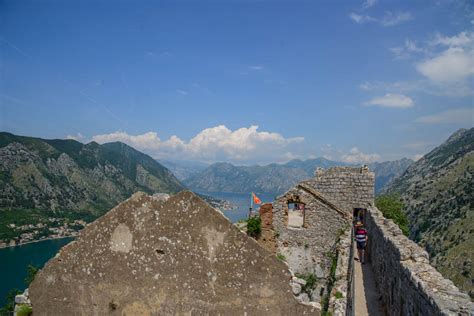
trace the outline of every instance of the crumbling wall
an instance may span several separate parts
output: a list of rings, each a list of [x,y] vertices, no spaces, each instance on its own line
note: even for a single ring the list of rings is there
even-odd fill
[[[221,214],[191,192],[182,192],[172,197],[153,197],[138,193],[83,229],[78,239],[62,248],[58,255],[49,261],[36,277],[30,286],[30,297],[35,315],[310,315],[320,314],[315,307],[299,303],[292,294],[290,283],[291,275],[286,264],[278,260],[275,255],[260,247],[256,241],[242,233]]]
[[[273,225],[273,208],[271,203],[266,203],[261,205],[259,211],[259,216],[261,220],[261,232],[257,239],[258,243],[263,247],[271,252],[275,254],[277,249],[275,232]]]
[[[318,280],[316,289],[311,294],[310,300],[320,302],[322,296],[326,295],[326,288],[329,278],[331,263],[331,258],[330,254],[335,252],[337,240],[349,223],[347,218],[319,200],[312,194],[298,185],[276,199],[273,204],[273,222],[275,233],[277,237],[277,251],[281,257],[284,257],[292,271],[296,274],[314,274]],[[305,204],[305,221],[303,227],[294,227],[288,226],[288,201],[297,199],[301,202]]]
[[[404,236],[398,226],[391,220],[385,219],[380,211],[374,207],[370,207],[366,217],[366,224],[369,237],[368,252],[376,281],[389,315],[474,315],[474,305],[467,294],[461,293],[457,287],[449,280],[444,278],[435,268],[430,265],[427,252],[415,243]]]
[[[374,200],[374,192],[375,174],[366,167],[355,168],[353,167],[332,167],[334,168],[324,169],[318,168],[315,172],[315,178],[307,183],[312,186],[318,191],[339,207],[350,213],[356,208],[366,208],[369,204],[373,204]]]

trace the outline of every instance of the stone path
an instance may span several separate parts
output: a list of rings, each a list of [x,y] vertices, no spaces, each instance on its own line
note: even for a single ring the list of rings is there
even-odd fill
[[[359,316],[367,316],[365,315],[373,316],[384,315],[383,309],[380,302],[378,290],[376,287],[374,276],[371,265],[368,261],[363,265],[358,261],[354,261],[354,286],[355,310],[354,315]],[[354,248],[355,257],[357,257],[357,249]]]

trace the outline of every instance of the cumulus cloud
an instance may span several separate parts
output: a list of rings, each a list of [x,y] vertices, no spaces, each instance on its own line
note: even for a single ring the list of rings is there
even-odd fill
[[[413,20],[413,15],[409,12],[394,12],[388,11],[381,17],[375,17],[368,15],[358,14],[353,12],[349,14],[349,18],[358,24],[362,24],[372,22],[377,23],[383,26],[388,27],[398,25],[408,21]]]
[[[419,117],[414,121],[418,123],[431,124],[455,124],[464,125],[470,127],[474,125],[474,110],[471,106],[470,108],[464,108],[445,111],[438,113],[430,115]]]
[[[388,93],[381,97],[377,97],[364,103],[364,105],[369,106],[379,106],[383,107],[402,108],[406,108],[414,106],[414,104],[413,100],[409,97],[401,94],[396,94]]]
[[[378,161],[382,158],[380,155],[375,153],[369,154],[364,153],[357,148],[358,147],[354,147],[348,152],[350,153],[342,155],[342,161],[348,163],[352,164],[363,163],[369,163],[373,162]]]
[[[77,135],[68,135],[64,138],[67,139],[73,140],[80,141],[84,140],[84,136],[80,133],[75,134]]]
[[[304,141],[304,137],[286,138],[278,133],[262,131],[258,131],[258,126],[243,127],[232,131],[222,124],[218,126],[204,129],[191,139],[187,141],[181,139],[175,135],[166,140],[161,140],[159,136],[154,132],[150,132],[139,135],[130,135],[125,132],[116,132],[108,134],[94,136],[92,140],[101,143],[116,141],[121,141],[149,154],[156,158],[183,158],[207,161],[219,161],[223,160],[234,161],[268,161],[285,160],[293,145],[298,144]]]
[[[429,79],[436,83],[451,83],[463,81],[474,74],[474,50],[469,49],[465,49],[461,47],[451,47],[438,56],[424,60],[424,61],[416,65],[416,70]]]

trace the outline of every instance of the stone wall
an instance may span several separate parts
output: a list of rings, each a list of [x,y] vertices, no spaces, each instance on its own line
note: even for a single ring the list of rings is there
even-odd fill
[[[329,306],[328,310],[334,315],[352,315],[351,313],[353,309],[352,302],[353,294],[353,283],[354,263],[352,227],[348,227],[344,233],[340,237],[337,247],[337,264],[334,277],[334,283],[329,298]]]
[[[263,247],[271,252],[275,254],[277,250],[276,239],[275,232],[273,228],[273,208],[271,203],[264,203],[259,209],[259,214],[261,221],[261,232],[257,239],[258,243]]]
[[[322,296],[326,295],[327,285],[329,277],[331,262],[330,254],[335,252],[337,244],[338,238],[348,226],[350,220],[342,214],[326,204],[310,192],[299,185],[298,185],[276,199],[273,204],[273,224],[277,241],[277,251],[280,255],[284,256],[291,270],[296,274],[314,274],[318,280],[316,288],[310,296],[311,301],[320,302]],[[296,199],[305,204],[305,219],[303,227],[294,227],[288,226],[288,202]]]
[[[324,169],[318,168],[315,172],[315,179],[309,181],[308,183],[339,207],[351,213],[354,208],[365,208],[374,201],[374,192],[375,174],[366,167],[355,168],[351,167],[332,167],[334,168]]]
[[[450,280],[444,278],[435,268],[430,265],[427,252],[415,243],[407,238],[393,221],[384,218],[381,212],[376,207],[372,207],[367,211],[366,224],[369,235],[368,250],[369,259],[373,269],[377,284],[389,315],[474,315],[474,305],[470,300],[468,295],[460,292]]]
[[[260,247],[256,241],[241,232],[220,213],[191,192],[182,192],[172,197],[152,197],[141,193],[137,193],[83,229],[78,239],[62,248],[58,255],[47,263],[30,285],[30,296],[34,315],[248,315],[319,315],[319,307],[300,303],[292,294],[290,283],[291,275],[286,264],[277,259],[275,255]]]

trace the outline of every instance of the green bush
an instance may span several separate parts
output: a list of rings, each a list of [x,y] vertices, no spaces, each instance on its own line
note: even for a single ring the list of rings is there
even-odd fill
[[[38,267],[35,266],[30,264],[27,268],[27,275],[25,279],[24,278],[24,282],[28,288],[29,285],[34,279],[36,275],[39,270]]]
[[[252,217],[248,219],[247,226],[247,234],[250,236],[255,238],[259,236],[261,232],[261,221],[260,217]]]
[[[0,307],[0,315],[12,315],[14,310],[14,306],[15,296],[22,293],[20,290],[16,289],[11,289],[7,294],[5,298],[6,303],[4,306]]]
[[[21,305],[18,310],[17,312],[17,316],[28,316],[32,314],[32,307],[27,305]]]
[[[408,223],[408,219],[406,215],[403,211],[404,206],[401,200],[399,195],[395,194],[390,194],[388,195],[382,195],[376,198],[375,203],[376,207],[382,212],[385,218],[392,219],[399,227],[402,231],[405,236],[408,236],[409,232]]]

